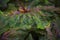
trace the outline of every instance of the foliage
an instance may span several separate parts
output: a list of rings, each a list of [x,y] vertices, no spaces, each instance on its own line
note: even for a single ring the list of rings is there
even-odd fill
[[[15,1],[17,0],[13,1],[14,3],[11,2],[11,3],[8,3],[10,0],[2,0],[2,3],[0,4],[0,7],[2,7],[1,5],[3,4],[7,4],[8,3],[8,7],[7,10],[4,11],[0,11],[0,37],[2,33],[7,32],[7,31],[12,31],[9,33],[9,36],[8,36],[9,40],[24,40],[25,36],[31,31],[33,31],[36,32],[39,35],[39,38],[40,40],[48,40],[48,35],[47,35],[48,33],[46,34],[46,32],[47,30],[45,30],[46,28],[51,28],[51,23],[57,19],[55,17],[57,17],[54,12],[46,11],[46,10],[39,10],[37,11],[37,9],[35,11],[34,8],[36,8],[36,7],[41,6],[41,7],[45,5],[47,6],[51,6],[52,5],[54,6],[54,3],[52,3],[49,0],[19,0],[17,1],[17,4],[19,4],[19,7],[22,5],[24,8],[27,7],[27,8],[30,8],[30,10],[33,10],[33,11],[29,11],[30,12],[22,13],[23,12],[17,11],[20,8],[16,7]],[[27,40],[32,40],[33,38],[32,35],[29,35],[29,36]],[[18,1],[20,1],[18,2]],[[20,2],[21,2],[21,3]],[[23,4],[23,5],[22,4]],[[59,19],[58,19],[59,20]],[[42,31],[43,30],[43,31]],[[35,34],[35,33],[34,33]],[[44,35],[44,36],[43,35]],[[47,38],[46,37],[47,37]],[[31,38],[31,39],[30,39]],[[50,39],[51,39],[51,38]]]

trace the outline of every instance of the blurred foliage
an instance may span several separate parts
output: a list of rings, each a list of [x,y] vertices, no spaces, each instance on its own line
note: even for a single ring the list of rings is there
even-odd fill
[[[43,10],[36,11],[34,12],[35,11],[30,12],[22,13],[16,10],[20,8],[16,7],[16,6],[18,3],[21,7],[22,3],[24,7],[26,6],[27,8],[30,7],[31,7],[31,9],[38,6],[45,6],[43,5],[49,6],[53,5],[54,7],[54,3],[52,3],[48,0],[18,0],[16,5],[15,1],[17,0],[14,0],[1,0],[0,3],[1,1],[0,7],[4,7],[1,5],[5,5],[6,4],[7,6],[7,3],[9,4],[8,5],[8,6],[7,10],[3,11],[0,10],[0,37],[1,35],[1,34],[7,31],[11,31],[11,32],[8,37],[8,40],[24,40],[25,36],[29,33],[28,32],[32,30],[36,32],[36,30],[39,36],[39,40],[48,40],[48,36],[45,31],[40,32],[42,31],[39,30],[45,30],[47,28],[52,27],[50,26],[52,22],[56,20],[55,17],[57,17],[54,12],[51,12]],[[31,33],[27,39],[28,40],[33,40]],[[12,2],[11,3],[8,3],[8,2],[10,1]],[[13,4],[12,1],[15,2]],[[42,36],[43,33],[44,36]],[[21,3],[19,3],[20,1]],[[59,20],[58,18],[57,20]],[[59,22],[59,24],[60,24],[60,23]]]

